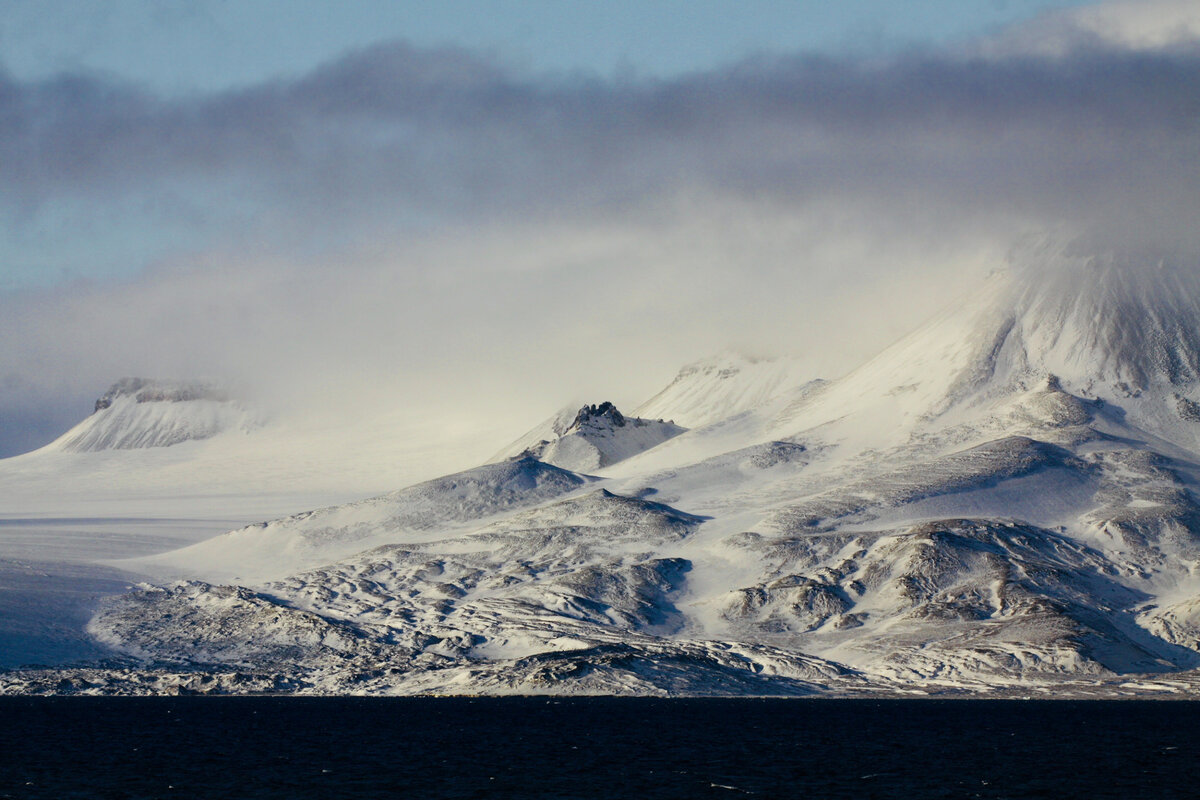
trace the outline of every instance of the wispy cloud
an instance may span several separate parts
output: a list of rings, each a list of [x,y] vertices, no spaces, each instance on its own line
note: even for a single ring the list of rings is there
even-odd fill
[[[1061,56],[1086,48],[1117,48],[1129,50],[1159,50],[1176,46],[1191,47],[1200,35],[1200,6],[1189,0],[1111,0],[1105,2],[1046,13],[1027,23],[1015,25],[987,41],[974,43],[981,51],[999,56],[1028,55]]]

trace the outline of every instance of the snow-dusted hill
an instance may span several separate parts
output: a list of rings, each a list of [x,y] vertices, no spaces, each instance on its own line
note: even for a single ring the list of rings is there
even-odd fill
[[[647,693],[1002,692],[1110,695],[1160,691],[1194,694],[1200,686],[1200,297],[1195,271],[1047,255],[1047,263],[996,276],[978,292],[841,379],[815,383],[778,367],[690,368],[637,413],[677,420],[690,428],[608,451],[633,423],[605,405],[557,418],[513,446],[524,455],[382,496],[247,527],[189,548],[126,564],[159,580],[110,599],[87,627],[96,642],[128,659],[128,669],[6,673],[0,685],[21,692],[87,681],[91,691],[166,691],[180,686],[209,691]]]
[[[584,472],[596,471],[650,449],[683,432],[684,428],[661,419],[626,418],[610,401],[598,405],[584,406],[576,411],[565,409],[532,430],[495,456],[493,460],[529,456],[568,469]]]
[[[443,536],[448,532],[472,527],[487,519],[569,493],[589,484],[590,479],[530,458],[524,458],[475,468],[383,495],[344,505],[325,508],[242,528],[197,544],[139,561],[139,569],[178,575],[200,576],[212,580],[279,578],[296,571],[313,567],[377,546],[402,541],[413,543]]]

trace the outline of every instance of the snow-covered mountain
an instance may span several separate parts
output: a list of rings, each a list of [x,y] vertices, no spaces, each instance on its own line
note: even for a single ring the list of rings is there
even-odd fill
[[[432,427],[405,408],[359,413],[312,413],[298,407],[268,407],[210,383],[123,378],[100,396],[92,413],[54,441],[34,451],[0,461],[0,515],[28,518],[182,518],[248,522],[369,496],[476,464],[512,434],[491,421],[445,429]]]
[[[80,452],[167,447],[191,440],[203,440],[228,431],[249,431],[262,423],[247,406],[232,399],[227,392],[210,383],[124,378],[111,386],[96,402],[94,413],[46,447],[51,451]]]
[[[684,428],[663,419],[626,418],[610,401],[597,405],[589,405],[576,410],[566,408],[529,432],[495,456],[493,460],[520,457],[532,457],[563,468],[584,472],[598,470],[650,449],[683,432]]]
[[[87,691],[205,691],[663,693],[1049,692],[1100,695],[1200,691],[1200,281],[1194,270],[1048,255],[1045,262],[995,276],[979,291],[842,378],[819,383],[789,366],[691,367],[636,413],[689,425],[658,439],[621,440],[633,423],[607,404],[557,417],[513,445],[513,458],[371,499],[246,527],[179,551],[126,565],[156,580],[108,601],[88,625],[94,640],[127,659],[123,669],[6,673],[0,683],[14,692],[84,685]]]
[[[1007,404],[1030,401],[1026,393],[1043,389],[1088,402],[1106,404],[1123,410],[1133,422],[1172,440],[1180,437],[1196,444],[1193,421],[1200,382],[1200,329],[1196,327],[1200,279],[1193,271],[1164,267],[1138,268],[1109,260],[1059,258],[1045,270],[1026,269],[994,275],[985,287],[848,375],[795,402],[775,420],[776,432],[797,432],[849,418],[861,426],[870,418],[887,420],[881,428],[863,429],[875,442],[904,440],[918,430],[932,431],[979,417],[985,410],[998,411]]]

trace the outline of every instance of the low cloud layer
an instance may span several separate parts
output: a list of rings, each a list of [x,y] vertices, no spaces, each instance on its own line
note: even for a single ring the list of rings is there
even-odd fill
[[[1056,17],[1043,23],[1068,45],[1022,50],[996,40],[949,52],[925,52],[879,61],[795,57],[765,59],[670,81],[527,75],[467,52],[387,44],[353,54],[297,79],[214,96],[163,98],[93,75],[26,84],[0,75],[0,240],[8,241],[17,275],[28,263],[61,269],[66,278],[12,281],[0,304],[0,455],[41,444],[87,410],[85,402],[122,374],[225,377],[251,385],[276,405],[394,404],[446,416],[496,413],[523,425],[569,399],[641,400],[685,361],[728,346],[801,355],[825,376],[849,368],[1001,262],[1012,242],[1043,229],[1086,238],[1093,245],[1194,262],[1200,249],[1193,218],[1200,192],[1200,51],[1187,36],[1167,37],[1150,47],[1117,42]],[[87,263],[106,265],[106,275],[89,277]]]
[[[50,213],[58,202],[138,201],[150,217],[192,213],[187,225],[238,219],[246,231],[308,231],[305,244],[349,239],[359,231],[479,220],[512,221],[533,213],[583,217],[628,210],[674,192],[733,194],[792,203],[823,200],[890,202],[907,198],[990,216],[998,212],[1090,223],[1130,216],[1113,213],[1108,195],[1139,202],[1192,189],[1178,168],[1195,148],[1197,52],[1192,48],[1152,52],[1089,48],[1059,56],[992,59],[918,54],[880,64],[804,58],[766,60],[668,82],[629,83],[519,76],[462,51],[422,51],[394,43],[351,55],[300,80],[214,97],[166,101],[90,77],[69,77],[30,86],[0,79],[0,157],[7,166],[3,201],[8,213]]]

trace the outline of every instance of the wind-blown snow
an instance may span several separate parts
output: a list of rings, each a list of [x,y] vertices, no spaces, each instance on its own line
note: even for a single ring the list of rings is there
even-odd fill
[[[724,420],[747,411],[760,411],[781,399],[801,395],[820,385],[821,381],[808,373],[799,362],[789,359],[756,359],[737,354],[719,356],[684,366],[670,384],[635,410],[637,415],[649,418],[666,418],[690,427],[697,427]]]
[[[466,530],[482,520],[573,492],[588,484],[590,479],[528,457],[480,467],[358,502],[311,511],[278,520],[251,525],[192,546],[139,561],[136,565],[140,570],[218,579],[264,580],[322,564],[380,545],[417,542],[443,536],[449,531]]]

